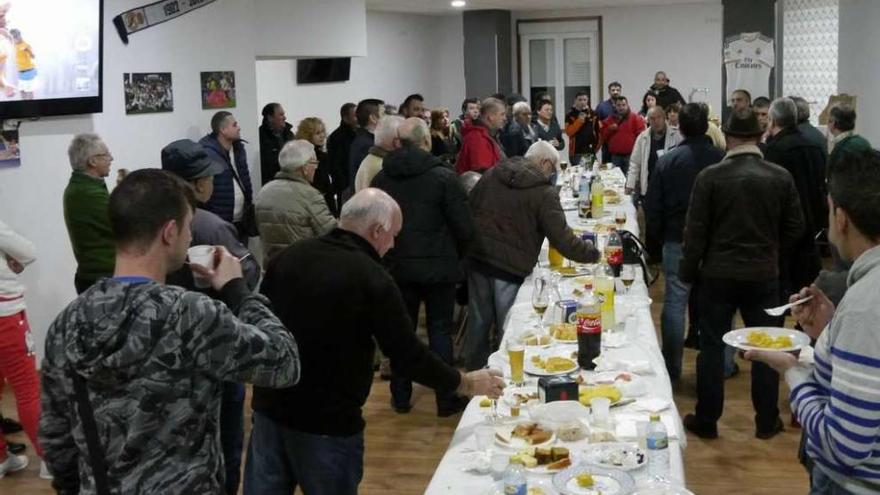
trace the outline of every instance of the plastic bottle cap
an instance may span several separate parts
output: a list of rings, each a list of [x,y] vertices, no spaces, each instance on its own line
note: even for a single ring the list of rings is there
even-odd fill
[[[660,415],[658,412],[654,412],[650,414],[650,421],[660,421]]]

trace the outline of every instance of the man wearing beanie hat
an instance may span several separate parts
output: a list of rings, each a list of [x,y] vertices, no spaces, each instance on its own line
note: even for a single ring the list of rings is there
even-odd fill
[[[799,197],[792,175],[782,167],[765,161],[757,145],[763,132],[753,111],[747,110],[731,115],[724,130],[729,151],[721,162],[706,168],[696,176],[686,221],[682,259],[679,276],[684,283],[697,283],[700,317],[700,352],[697,359],[697,401],[695,413],[684,417],[684,427],[701,438],[717,438],[717,422],[723,413],[724,391],[724,347],[722,336],[730,330],[734,315],[739,309],[746,327],[783,325],[779,318],[766,315],[762,309],[780,304],[779,281],[779,261],[801,236],[804,226]],[[778,410],[779,375],[765,364],[754,362],[751,374],[752,400],[756,413],[756,438],[770,439],[783,429]]]
[[[208,158],[202,145],[186,138],[168,144],[161,152],[162,168],[182,178],[192,185],[198,205],[194,213],[191,226],[192,236],[191,246],[204,245],[223,246],[234,256],[240,259],[243,276],[248,287],[252,292],[259,282],[261,269],[255,258],[239,240],[236,227],[203,207],[212,195],[214,176],[225,172],[222,164]],[[224,457],[226,493],[237,493],[239,484],[244,432],[243,418],[244,388],[240,383],[224,382],[220,422],[222,448]],[[167,283],[184,287],[190,290],[196,290],[191,270],[186,266],[168,276]]]

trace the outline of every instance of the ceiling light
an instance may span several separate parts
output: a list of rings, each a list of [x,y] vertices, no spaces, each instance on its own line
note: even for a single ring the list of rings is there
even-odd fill
[[[466,6],[466,2],[463,0],[452,0],[451,2],[451,6],[457,8],[462,8]]]

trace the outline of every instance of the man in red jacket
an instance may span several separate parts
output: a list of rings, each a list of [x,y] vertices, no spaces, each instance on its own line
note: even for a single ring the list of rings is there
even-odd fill
[[[601,143],[607,143],[612,163],[623,171],[624,175],[628,174],[629,158],[632,151],[637,137],[645,128],[645,121],[638,115],[631,112],[625,96],[614,97],[615,113],[601,122]]]
[[[505,103],[495,98],[488,98],[482,101],[480,112],[480,118],[474,121],[472,125],[464,127],[462,131],[463,142],[456,166],[459,175],[469,171],[482,172],[492,167],[500,160],[506,157],[497,138],[498,131],[503,128],[506,121],[507,108]]]

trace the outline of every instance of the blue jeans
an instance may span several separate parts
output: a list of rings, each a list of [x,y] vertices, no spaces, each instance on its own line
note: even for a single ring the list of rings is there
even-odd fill
[[[244,495],[292,495],[298,485],[306,495],[356,495],[363,473],[364,433],[341,437],[305,433],[284,427],[260,412],[254,411],[253,418],[254,422],[248,452],[245,470]]]
[[[491,277],[475,270],[471,270],[468,277],[469,302],[468,307],[468,328],[465,337],[462,350],[467,371],[480,369],[486,366],[491,349],[489,339],[493,323],[499,336],[503,333],[503,326],[508,312],[513,304],[521,284],[506,281]]]
[[[818,466],[814,464],[811,476],[811,485],[809,495],[849,495],[851,492],[843,488],[821,470]]]
[[[452,337],[453,319],[456,291],[455,285],[451,283],[429,284],[421,284],[405,282],[398,282],[398,286],[401,292],[413,325],[412,330],[415,334],[419,316],[419,309],[423,300],[425,305],[427,331],[430,349],[447,364],[452,365],[453,361],[453,346]],[[410,402],[412,391],[412,381],[408,378],[395,376],[391,378],[390,389],[394,403],[399,406],[407,406]],[[437,406],[441,409],[452,405],[456,398],[455,391],[436,392]]]
[[[220,430],[221,444],[224,458],[225,474],[225,494],[234,495],[238,493],[243,446],[244,428],[243,410],[245,397],[245,390],[242,384],[230,382],[223,382],[223,390],[220,415]]]
[[[625,177],[627,175],[629,166],[630,155],[623,155],[611,154],[611,163],[615,166],[621,169]]]
[[[678,275],[680,261],[682,257],[682,247],[681,243],[666,242],[663,246],[663,266],[665,283],[664,302],[661,317],[662,352],[667,370],[671,380],[675,381],[680,378],[682,370],[682,358],[684,341],[685,317],[689,297],[690,285],[681,281]]]

